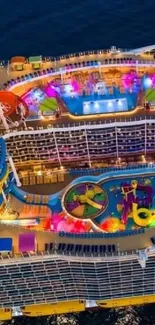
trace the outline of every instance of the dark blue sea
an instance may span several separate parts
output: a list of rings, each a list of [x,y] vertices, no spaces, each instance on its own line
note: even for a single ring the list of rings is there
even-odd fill
[[[126,49],[139,47],[147,45],[151,45],[155,43],[155,35],[154,31],[155,27],[155,0],[75,0],[48,0],[44,1],[36,0],[0,0],[0,59],[7,59],[15,55],[22,55],[26,56],[39,55],[49,55],[53,56],[87,50],[108,48],[113,45]]]
[[[114,44],[118,47],[127,49],[145,46],[155,44],[155,0],[70,0],[48,0],[44,1],[36,0],[0,0],[0,60],[7,59],[13,56],[19,55],[28,56],[38,55],[53,56],[95,49],[101,49],[108,48]],[[98,312],[90,312],[74,315],[30,320],[26,319],[16,319],[15,324],[40,324],[44,325],[47,324],[98,325],[108,325],[139,324],[144,325],[151,324],[155,324],[155,305],[149,307],[131,308]]]

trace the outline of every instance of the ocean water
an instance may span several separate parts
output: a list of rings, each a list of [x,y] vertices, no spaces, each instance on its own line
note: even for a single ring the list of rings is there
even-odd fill
[[[0,7],[0,59],[7,59],[15,55],[23,55],[27,56],[34,55],[50,55],[52,56],[80,51],[104,48],[108,48],[113,45],[124,48],[132,48],[155,44],[154,25],[155,0],[148,0],[80,0],[76,1],[70,0],[48,0],[44,1],[36,0],[1,0]]]
[[[53,56],[87,50],[108,48],[113,45],[126,49],[155,44],[155,20],[154,16],[155,8],[155,0],[94,0],[48,0],[44,1],[34,0],[1,0],[0,5],[0,59],[8,59],[13,56],[20,55],[28,56],[37,55],[49,55]],[[66,318],[64,316],[31,320],[24,319],[16,320],[15,324],[53,324],[105,325],[142,324],[148,325],[155,324],[155,306],[151,307],[131,308],[91,313],[82,313],[79,315],[71,315]]]

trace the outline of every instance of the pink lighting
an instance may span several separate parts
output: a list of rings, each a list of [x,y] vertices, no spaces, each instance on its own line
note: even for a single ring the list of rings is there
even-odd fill
[[[53,88],[55,87],[50,84],[48,84],[45,89],[45,92],[48,97],[57,97],[57,93],[55,89]]]
[[[152,80],[152,86],[155,87],[155,74],[154,75],[153,74],[151,78]]]
[[[137,72],[131,71],[128,73],[123,75],[122,80],[123,87],[126,89],[130,89],[136,82],[137,84],[138,78],[138,77],[136,73]]]
[[[52,216],[51,225],[51,230],[55,232],[59,232],[62,231],[67,232],[80,233],[85,232],[90,228],[89,221],[87,222],[81,220],[77,220],[71,217],[66,216],[63,212],[61,213],[55,214]]]
[[[79,90],[79,85],[77,81],[75,80],[77,79],[72,79],[71,84],[72,87],[75,93],[76,91],[76,94]]]

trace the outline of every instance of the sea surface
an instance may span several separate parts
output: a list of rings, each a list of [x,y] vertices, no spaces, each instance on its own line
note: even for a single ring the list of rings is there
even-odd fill
[[[8,59],[13,56],[20,55],[28,56],[37,55],[49,55],[53,56],[63,54],[87,50],[108,48],[113,45],[126,49],[155,44],[155,21],[154,17],[155,9],[155,0],[144,0],[48,0],[44,1],[36,0],[0,0],[0,59]]]
[[[113,45],[127,49],[151,45],[155,44],[155,0],[61,0],[48,0],[44,1],[36,0],[0,0],[0,59],[8,59],[13,56],[19,55],[30,56],[37,55],[54,56],[88,50],[108,48]],[[15,321],[15,324],[26,325],[35,323],[43,325],[49,324],[96,325],[117,325],[121,324],[144,325],[155,324],[155,305],[148,307],[131,308],[96,312],[90,313],[90,312],[73,315],[30,320],[23,318]]]

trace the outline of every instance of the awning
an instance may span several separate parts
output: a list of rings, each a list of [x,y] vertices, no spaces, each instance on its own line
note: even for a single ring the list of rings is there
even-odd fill
[[[42,56],[36,56],[32,57],[29,57],[29,63],[41,63],[42,61]]]
[[[35,249],[35,233],[20,233],[19,236],[19,252],[34,251]]]
[[[26,60],[25,57],[19,56],[17,57],[12,57],[10,63],[14,65],[19,65],[17,64],[24,65]]]

